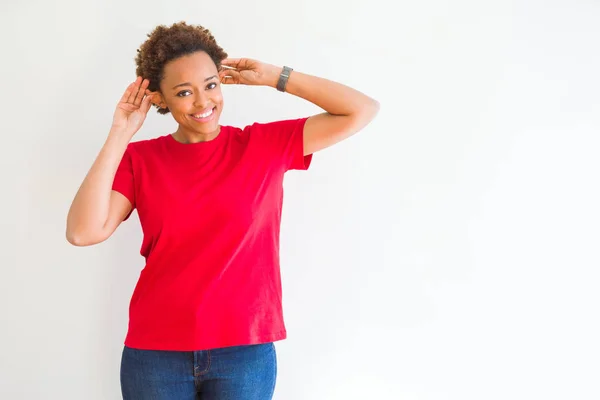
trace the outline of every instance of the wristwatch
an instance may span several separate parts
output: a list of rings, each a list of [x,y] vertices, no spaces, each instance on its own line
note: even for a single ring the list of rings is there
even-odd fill
[[[277,90],[281,92],[285,92],[285,88],[289,77],[291,72],[294,70],[288,66],[284,66],[279,78],[277,85]]]

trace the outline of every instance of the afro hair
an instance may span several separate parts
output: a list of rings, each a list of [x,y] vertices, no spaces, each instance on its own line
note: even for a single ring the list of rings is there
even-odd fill
[[[164,76],[164,68],[167,63],[180,57],[200,51],[207,53],[220,70],[221,62],[229,56],[218,44],[209,30],[199,25],[192,25],[182,21],[169,26],[161,25],[154,28],[152,32],[148,34],[148,38],[140,47],[135,58],[136,68],[136,75],[150,80],[148,90],[153,91],[159,91],[159,86]],[[156,107],[159,114],[166,114],[171,111],[167,108]]]

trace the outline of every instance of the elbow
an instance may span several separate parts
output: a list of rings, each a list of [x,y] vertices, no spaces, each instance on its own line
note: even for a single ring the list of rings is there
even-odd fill
[[[367,100],[363,102],[359,108],[354,113],[358,120],[360,120],[365,124],[369,123],[376,117],[379,112],[380,108],[380,103],[376,100],[372,98],[367,98]]]
[[[68,233],[67,232],[66,239],[71,245],[78,247],[83,247],[87,245],[87,242],[80,236]]]
[[[376,117],[379,112],[380,108],[380,104],[377,100],[373,99],[372,98],[370,104],[369,108],[370,116],[370,120],[372,120]]]
[[[67,230],[66,235],[66,240],[72,245],[78,247],[83,247],[89,245],[89,240],[86,240],[84,236],[80,234]]]
[[[357,114],[356,120],[361,130],[373,121],[379,112],[380,108],[380,103],[373,99],[369,99],[369,102],[363,105],[360,110]]]
[[[66,240],[72,245],[77,247],[81,247],[90,246],[101,242],[105,239],[101,239],[101,235],[94,235],[89,233],[67,228],[66,235]]]

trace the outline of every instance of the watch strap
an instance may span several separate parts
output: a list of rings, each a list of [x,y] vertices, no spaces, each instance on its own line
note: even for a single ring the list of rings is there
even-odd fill
[[[281,92],[285,92],[286,85],[290,75],[293,70],[293,69],[287,66],[284,66],[280,75],[277,85],[277,90]]]

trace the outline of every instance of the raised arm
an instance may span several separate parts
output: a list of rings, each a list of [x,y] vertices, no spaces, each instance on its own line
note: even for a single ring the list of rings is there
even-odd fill
[[[67,217],[66,232],[66,238],[72,244],[78,246],[88,246],[104,241],[113,233],[124,218],[131,211],[132,205],[126,197],[112,189],[113,181],[118,167],[131,139],[141,126],[150,107],[150,96],[145,96],[149,81],[138,78],[134,83],[130,84],[117,106],[110,132],[106,141],[76,194],[72,203]]]
[[[304,128],[304,151],[305,155],[311,154],[337,143],[351,136],[359,131],[372,121],[379,111],[379,103],[372,98],[352,88],[337,82],[296,71],[292,71],[287,82],[285,91],[309,101],[323,109],[326,112],[309,117]],[[224,67],[220,73],[221,80],[225,84],[243,84],[276,87],[282,68],[247,58],[227,59],[221,63]]]

